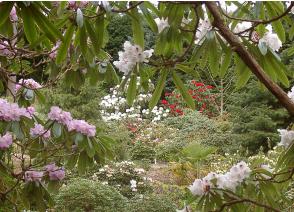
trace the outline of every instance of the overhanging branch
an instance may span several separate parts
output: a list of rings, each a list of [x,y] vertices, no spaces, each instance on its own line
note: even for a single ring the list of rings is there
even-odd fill
[[[223,18],[219,9],[215,2],[204,2],[214,19],[212,25],[218,29],[220,33],[233,49],[250,69],[253,74],[264,84],[267,88],[279,101],[288,111],[292,115],[294,115],[294,104],[292,101],[282,89],[266,75],[263,69],[259,64],[256,59],[252,56],[236,35],[225,25]]]

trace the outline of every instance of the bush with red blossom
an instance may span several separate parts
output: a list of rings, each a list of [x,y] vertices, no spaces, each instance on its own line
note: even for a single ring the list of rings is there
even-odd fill
[[[208,85],[202,82],[198,82],[194,80],[191,80],[187,85],[188,91],[190,95],[191,95],[195,102],[196,110],[211,117],[217,115],[219,110],[219,88],[218,90],[215,86],[209,85]],[[161,100],[161,103],[165,108],[169,108],[171,113],[172,114],[176,116],[185,114],[184,113],[184,109],[188,107],[179,91],[176,88],[174,91],[170,92],[165,92],[164,97],[165,95],[165,98]]]

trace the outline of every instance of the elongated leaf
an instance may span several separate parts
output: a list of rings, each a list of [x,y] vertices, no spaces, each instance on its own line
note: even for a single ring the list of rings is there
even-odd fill
[[[63,62],[66,58],[67,54],[71,41],[72,37],[73,37],[74,29],[75,29],[74,25],[70,25],[65,34],[64,40],[58,49],[57,55],[56,58],[56,63],[59,64]]]
[[[150,98],[149,106],[150,110],[153,109],[153,108],[158,102],[162,93],[163,89],[164,88],[166,79],[168,74],[168,70],[164,69],[162,69],[159,78],[157,82],[157,84],[151,99]]]
[[[285,31],[283,26],[281,20],[280,21],[279,19],[271,23],[273,27],[273,28],[282,42],[284,43],[286,39]],[[279,15],[275,12],[270,2],[266,2],[266,5],[265,3],[267,10],[267,11],[270,17],[273,18]]]
[[[85,59],[87,59],[87,35],[86,31],[85,26],[84,26],[80,28],[80,36],[79,34],[80,38],[79,36],[80,40],[80,46],[79,44],[82,53]]]
[[[191,109],[195,110],[195,104],[193,99],[188,92],[188,91],[184,84],[180,78],[177,74],[176,71],[173,71],[172,74],[173,81],[183,97],[187,104]]]
[[[38,26],[52,42],[55,42],[57,38],[58,39],[63,40],[63,37],[61,33],[56,27],[53,23],[51,23],[48,19],[43,13],[39,11],[39,9],[32,5],[32,6],[29,7],[34,18]]]
[[[27,39],[31,44],[35,42],[37,39],[37,33],[34,19],[32,15],[31,14],[29,9],[25,7],[23,7],[21,11],[21,14],[23,19],[24,31]]]
[[[84,151],[82,152],[81,152],[79,157],[78,164],[78,170],[79,174],[81,174],[85,173],[86,170],[89,164],[88,164],[89,162],[87,161],[89,161],[87,153]]]
[[[138,12],[137,8],[135,8],[131,10],[129,14],[130,14],[132,21],[132,27],[134,43],[144,48],[144,35],[143,24],[141,22],[141,18],[139,13]]]
[[[97,18],[96,22],[95,23],[95,28],[97,39],[98,44],[98,48],[101,49],[103,47],[104,35],[104,30],[105,24],[104,17],[100,16],[102,17]]]
[[[97,38],[96,31],[95,33],[94,27],[93,29],[91,25],[86,19],[84,22],[89,36],[92,43],[93,47],[94,50],[97,55],[99,54],[100,48],[99,42]]]
[[[218,42],[217,44],[214,34],[211,39],[208,39],[208,44],[209,52],[208,50],[209,62],[209,66],[213,76],[216,76],[219,72],[219,59]],[[212,33],[214,32],[210,32],[208,33]]]
[[[61,136],[62,132],[62,128],[61,124],[60,124],[56,122],[56,123],[53,124],[52,130],[54,137],[58,138],[59,137]]]
[[[13,3],[11,2],[1,2],[0,7],[0,27],[4,24],[9,17],[10,12],[13,6]]]
[[[271,51],[267,54],[268,56],[268,61],[271,65],[275,71],[279,81],[284,85],[284,86],[289,87],[290,83],[288,79],[286,74],[287,72],[285,65],[275,57]]]
[[[129,85],[127,91],[127,102],[130,107],[132,105],[134,100],[136,96],[137,89],[136,82],[137,84],[137,79],[136,74],[133,73],[131,76]]]
[[[236,88],[238,89],[244,86],[248,81],[251,75],[251,71],[250,70],[246,65],[239,57],[238,55],[235,55],[236,72],[237,76]]]
[[[200,77],[198,72],[193,68],[190,67],[190,66],[182,64],[176,64],[175,68],[178,70],[182,71],[190,75],[195,79],[199,79],[199,77]]]
[[[223,77],[224,77],[227,72],[228,69],[231,63],[232,53],[232,52],[229,48],[223,53],[225,53],[224,58],[222,62],[222,64],[220,68],[220,76]]]
[[[151,14],[146,8],[144,4],[142,4],[139,6],[141,10],[142,11],[145,18],[152,31],[157,32],[158,32],[157,25],[155,21],[154,20],[154,19]]]

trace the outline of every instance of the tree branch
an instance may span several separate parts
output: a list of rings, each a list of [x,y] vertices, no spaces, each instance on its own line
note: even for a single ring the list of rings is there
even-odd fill
[[[266,75],[262,67],[258,63],[256,59],[252,56],[236,35],[234,35],[232,31],[225,25],[223,18],[216,3],[214,2],[205,2],[205,4],[212,15],[214,19],[212,25],[218,29],[220,33],[230,45],[232,48],[249,68],[254,75],[264,84],[267,88],[279,101],[288,111],[292,115],[294,115],[294,104],[292,101],[283,90]]]

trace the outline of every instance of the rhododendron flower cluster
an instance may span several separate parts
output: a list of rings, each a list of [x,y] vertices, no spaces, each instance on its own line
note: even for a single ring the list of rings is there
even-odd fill
[[[31,118],[31,106],[29,110],[25,108],[21,108],[15,103],[10,103],[5,100],[0,98],[0,120],[9,121],[19,121],[21,117],[24,117]]]
[[[212,172],[208,174],[208,175],[201,179],[196,179],[190,187],[189,185],[189,189],[193,195],[197,195],[200,196],[204,194],[210,190],[212,188],[217,187],[215,188],[228,189],[234,191],[235,191],[237,186],[239,185],[246,179],[250,176],[251,170],[248,166],[244,161],[242,161],[230,168],[230,171],[224,174],[219,174]]]
[[[156,22],[158,30],[158,33],[162,32],[165,28],[170,26],[168,22],[168,18],[164,19],[164,18],[159,19],[161,18],[157,18],[153,20]]]
[[[51,180],[63,180],[65,177],[65,172],[63,167],[59,167],[54,164],[56,163],[53,163],[45,166],[45,169],[48,173],[50,181]]]
[[[140,92],[136,97],[132,106],[128,105],[125,97],[124,96],[124,91],[119,91],[119,86],[110,89],[110,94],[103,97],[101,103],[100,102],[101,112],[103,120],[108,121],[119,120],[129,118],[134,118],[138,120],[149,119],[155,122],[160,120],[163,118],[168,116],[169,109],[166,110],[162,107],[155,107],[150,111],[148,107],[149,100],[151,99],[152,95],[151,93],[143,93],[143,91],[140,87],[140,76],[137,79],[137,87]],[[148,89],[150,92],[154,89],[154,85],[149,81]],[[125,87],[126,91],[129,83],[129,80]]]
[[[277,51],[282,47],[282,43],[277,34],[272,32],[272,27],[269,25],[267,28],[268,30],[264,35],[259,41],[261,43],[265,43],[265,44],[269,49],[270,47],[273,51]]]
[[[234,33],[239,33],[244,31],[248,29],[252,26],[250,22],[241,22],[237,24],[233,30]],[[244,33],[241,34],[245,36],[250,34],[249,33],[249,32],[248,31]]]
[[[127,40],[124,44],[124,51],[119,51],[118,53],[119,57],[119,61],[114,61],[113,63],[119,70],[120,71],[124,73],[124,75],[128,75],[129,72],[133,70],[137,63],[148,62],[148,57],[149,59],[152,55],[154,50],[152,49],[144,51],[143,51],[141,47],[137,45],[133,45],[128,41]]]
[[[69,131],[74,131],[79,132],[89,137],[91,137],[95,136],[96,132],[96,128],[94,125],[90,125],[90,124],[83,120],[81,120],[73,119],[70,113],[63,110],[56,106],[52,106],[50,111],[48,115],[48,118],[53,121],[57,121],[57,122],[66,126]]]
[[[3,149],[1,150],[9,148],[12,144],[13,138],[11,134],[12,133],[6,132],[5,135],[1,136],[0,134],[0,150]]]
[[[198,28],[196,32],[196,37],[197,39],[195,41],[196,44],[202,41],[202,40],[206,35],[212,28],[212,26],[208,18],[203,19],[205,20],[201,19],[199,20],[199,24]]]
[[[217,99],[218,95],[218,91],[214,86],[208,85],[203,84],[205,83],[199,82],[194,81],[196,80],[191,80],[191,81],[188,85],[188,91],[189,93],[195,101],[196,109],[200,112],[207,114],[209,116],[213,116],[216,111],[217,111],[218,105],[218,101]],[[165,92],[165,99],[161,99],[161,104],[166,108],[170,109],[171,113],[172,114],[177,116],[178,115],[183,115],[184,113],[184,109],[188,107],[187,106],[181,94],[176,90],[172,91],[174,92]]]
[[[280,133],[281,140],[279,144],[278,145],[283,146],[287,147],[286,148],[291,145],[294,139],[294,132],[293,130],[279,129],[278,128],[278,132]]]
[[[57,121],[60,124],[66,125],[67,126],[70,122],[71,120],[72,122],[72,117],[70,113],[70,112],[63,111],[62,109],[56,106],[52,106],[49,113],[48,114],[48,118],[53,121]]]
[[[16,83],[15,90],[16,92],[22,87],[24,86],[28,88],[34,89],[38,89],[42,87],[40,84],[33,79],[20,79],[18,83],[17,85]]]
[[[45,174],[41,171],[26,171],[24,177],[26,182],[41,182],[42,178],[44,175]]]
[[[96,127],[93,125],[88,124],[86,121],[82,120],[71,120],[67,126],[69,131],[73,131],[79,132],[90,137],[91,137],[95,136],[96,132]]]
[[[46,130],[41,124],[35,124],[35,126],[34,127],[30,129],[30,135],[33,137],[41,136],[42,138],[47,139],[51,136],[51,134],[50,130]]]

